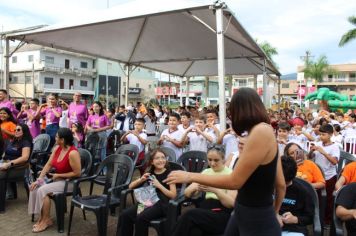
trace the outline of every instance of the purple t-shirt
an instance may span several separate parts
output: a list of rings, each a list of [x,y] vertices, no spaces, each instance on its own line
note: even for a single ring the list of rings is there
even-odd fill
[[[60,117],[56,117],[54,113],[50,107],[45,107],[47,108],[43,111],[41,113],[42,116],[45,116],[46,122],[46,126],[50,125],[51,124],[59,124]],[[54,107],[55,111],[61,114],[62,114],[62,110],[61,107]]]
[[[107,116],[105,114],[101,116],[97,115],[99,114],[95,114],[93,115],[89,115],[89,117],[86,124],[90,127],[94,129],[101,128],[109,125],[109,122]]]
[[[16,120],[16,118],[18,113],[19,113],[18,111],[12,103],[12,102],[8,100],[3,100],[5,101],[0,102],[0,108],[6,107],[9,108],[13,115]]]
[[[31,134],[33,138],[37,137],[40,133],[40,124],[39,119],[33,119],[31,122],[29,119],[30,116],[36,116],[34,115],[38,112],[37,111],[32,109],[28,109],[27,111],[22,112],[22,114],[20,118],[26,118],[26,123],[29,128]]]
[[[84,139],[84,135],[82,133],[78,132],[76,132],[76,133],[79,138],[78,144],[77,148],[81,148],[82,146],[83,141]]]
[[[88,117],[88,112],[87,108],[84,104],[80,103],[81,104],[76,104],[73,102],[69,104],[68,113],[69,122],[68,127],[71,127],[71,124],[79,122],[84,128],[87,119]]]

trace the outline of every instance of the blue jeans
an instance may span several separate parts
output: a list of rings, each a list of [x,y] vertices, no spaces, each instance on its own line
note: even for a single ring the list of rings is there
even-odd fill
[[[45,131],[46,129],[46,134],[48,134],[49,135],[51,139],[49,147],[49,150],[51,150],[55,142],[55,137],[57,133],[59,128],[59,124],[57,123],[53,123],[55,124],[51,124],[47,125]]]

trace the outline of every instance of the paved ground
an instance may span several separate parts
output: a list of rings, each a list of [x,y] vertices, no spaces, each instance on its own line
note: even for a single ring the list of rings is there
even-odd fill
[[[27,213],[27,199],[26,192],[20,182],[18,185],[18,200],[6,200],[6,211],[4,214],[0,214],[0,236],[6,236],[10,235],[15,236],[21,236],[36,235],[31,232],[33,223],[30,216]],[[84,235],[91,236],[98,235],[95,216],[90,212],[86,212],[87,220],[84,221],[81,210],[75,207],[71,231],[71,235],[75,236]],[[65,234],[58,234],[56,223],[46,231],[37,234],[43,236],[62,235],[66,235],[68,225],[69,213],[65,215]],[[108,236],[116,235],[117,217],[109,216],[108,227]],[[89,184],[83,184],[83,196],[89,192]],[[54,204],[52,204],[51,214],[55,223],[55,215]],[[96,194],[103,190],[99,187],[93,189]],[[150,229],[150,236],[157,235],[154,230]],[[68,206],[70,206],[70,197],[68,197]],[[329,236],[329,232],[325,232],[325,236]]]
[[[33,223],[31,220],[31,216],[28,215],[27,210],[27,204],[28,202],[25,190],[22,183],[18,183],[18,199],[14,200],[6,200],[6,211],[4,214],[0,214],[0,236],[6,236],[10,235],[15,236],[20,236],[37,235],[31,232]],[[86,212],[87,221],[84,220],[81,210],[79,208],[75,208],[71,230],[71,235],[75,236],[84,235],[91,236],[98,235],[95,215],[91,212]],[[68,208],[68,212],[65,216],[65,233],[61,234],[57,232],[57,229],[54,204],[52,204],[51,214],[55,224],[44,232],[36,234],[42,236],[62,235],[66,235],[68,226],[70,203],[70,197],[67,198]],[[108,235],[116,235],[116,230],[118,217],[109,216],[108,225]],[[86,182],[83,186],[83,195],[88,194],[89,192],[89,186]],[[103,189],[99,187],[94,188],[94,193],[100,194]],[[154,230],[150,229],[150,236],[156,235]]]

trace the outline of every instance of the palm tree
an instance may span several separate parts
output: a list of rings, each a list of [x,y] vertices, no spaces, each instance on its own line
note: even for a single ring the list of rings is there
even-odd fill
[[[309,59],[305,60],[305,67],[303,71],[306,78],[310,78],[315,80],[315,85],[317,89],[317,87],[318,83],[322,82],[323,79],[325,75],[331,74],[335,74],[336,72],[335,70],[330,67],[326,56],[325,55],[321,55],[314,63],[314,61]]]
[[[341,47],[350,42],[351,41],[356,39],[356,28],[354,28],[345,33],[342,37],[339,43],[339,47]],[[350,16],[349,18],[348,16],[348,21],[353,25],[356,27],[356,16]]]
[[[259,44],[258,39],[255,39],[256,42],[259,46],[264,52],[268,58],[269,59],[270,59],[273,64],[278,68],[278,67],[276,63],[273,59],[273,56],[278,55],[278,53],[277,48],[272,46],[269,42],[265,41],[260,43]],[[255,75],[254,78],[254,89],[257,90],[257,75]]]

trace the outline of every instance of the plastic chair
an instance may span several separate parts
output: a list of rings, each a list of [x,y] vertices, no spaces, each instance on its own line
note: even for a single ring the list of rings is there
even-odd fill
[[[95,171],[94,165],[99,162],[101,161],[100,156],[101,148],[98,147],[100,137],[95,133],[91,133],[86,136],[85,144],[84,142],[84,148],[88,150],[91,154],[93,159],[92,160],[92,166],[90,174],[91,176]]]
[[[127,144],[120,146],[119,149],[118,149],[115,154],[123,154],[129,156],[132,160],[135,166],[136,164],[139,150],[137,146],[132,144]],[[93,190],[94,183],[100,185],[104,185],[106,180],[106,176],[104,175],[98,175],[97,178],[93,179],[95,180],[91,182],[89,191],[90,195],[92,194]]]
[[[201,172],[208,166],[207,155],[205,152],[199,151],[189,151],[184,153],[183,153],[178,160],[178,163],[182,164],[188,172],[192,172],[199,173]]]
[[[177,160],[176,154],[174,150],[168,147],[163,147],[161,146],[160,148],[166,156],[168,161],[172,162],[176,162]]]
[[[114,154],[120,145],[120,139],[121,135],[120,131],[116,130],[113,130],[110,134],[107,139],[107,149],[106,154],[109,155]]]
[[[340,156],[338,164],[337,171],[338,177],[341,173],[341,172],[345,165],[349,164],[351,162],[356,161],[356,157],[349,153],[341,150],[340,152]]]
[[[320,213],[318,196],[315,190],[311,184],[306,181],[303,180],[298,178],[296,178],[292,181],[295,181],[301,184],[307,191],[312,199],[314,206],[314,212],[313,231],[313,235],[316,236],[322,236],[323,234],[323,229],[321,226]]]
[[[337,235],[335,236],[341,236],[345,235],[344,231],[343,222],[341,219],[336,216],[336,210],[337,206],[336,204],[337,200],[340,195],[341,192],[348,188],[356,188],[356,183],[351,183],[349,184],[344,186],[337,191],[335,195],[335,199],[333,209],[333,222],[331,226],[330,233],[331,236]]]
[[[167,216],[165,217],[153,220],[150,222],[150,226],[154,228],[159,236],[168,235],[172,232],[176,221],[177,221],[178,215],[177,209],[171,202],[173,201],[170,201],[170,205],[168,208]],[[122,190],[121,197],[120,212],[122,212],[125,208],[126,210],[127,201],[127,197],[129,194],[133,194],[133,189],[127,189],[123,191]],[[184,192],[186,185],[187,184],[179,184],[181,185],[177,185],[177,195],[176,200],[183,197],[184,196]],[[181,165],[177,163],[173,162],[169,162],[169,166],[171,170],[185,170],[185,168]],[[117,226],[117,233],[119,230],[119,223]]]
[[[55,204],[58,232],[63,234],[64,230],[64,215],[67,210],[66,197],[72,195],[72,192],[68,192],[68,184],[73,183],[74,179],[67,179],[64,187],[64,191],[61,193],[57,193],[52,195],[51,197]],[[81,177],[79,178],[87,177],[90,171],[91,166],[92,162],[92,158],[91,153],[87,150],[79,148],[78,151],[80,155],[81,161]],[[79,190],[79,194],[81,195],[80,188]],[[84,217],[85,219],[85,214]]]
[[[83,210],[93,211],[95,213],[97,221],[98,233],[101,236],[105,236],[107,233],[107,225],[109,209],[120,205],[120,201],[121,191],[127,188],[132,178],[134,168],[134,164],[131,158],[126,155],[120,154],[112,154],[102,161],[95,175],[79,179],[74,181],[73,192],[73,197],[71,203],[68,231],[68,236],[70,233],[74,209],[75,205]],[[105,167],[107,170],[106,179],[102,195],[91,195],[82,197],[79,193],[79,187],[82,182],[94,180]]]
[[[356,156],[356,137],[346,137],[344,141],[344,146],[343,144],[344,151],[353,155],[354,156]]]
[[[48,149],[50,144],[51,139],[49,135],[47,134],[39,134],[33,141],[33,146],[30,158],[30,164],[33,175],[34,180],[36,180],[38,171],[42,170],[43,166],[45,165],[48,160],[48,158],[51,153]]]

